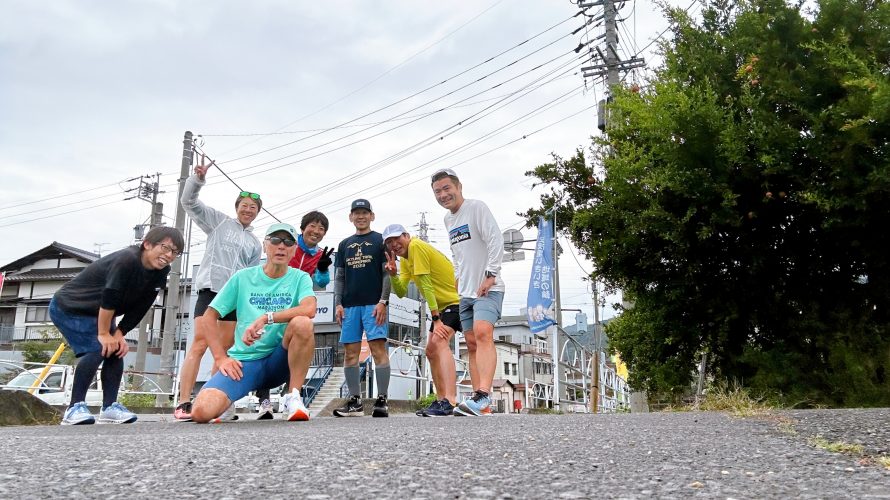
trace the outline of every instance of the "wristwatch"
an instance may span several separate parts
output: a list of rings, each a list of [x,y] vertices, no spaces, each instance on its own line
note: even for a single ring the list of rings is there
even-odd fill
[[[270,325],[274,324],[275,323],[274,318],[274,312],[270,312],[272,311],[266,313],[267,319],[267,324]]]
[[[388,306],[390,301],[381,299],[379,302],[380,303],[384,305],[384,306]]]
[[[436,314],[437,315],[432,315],[432,321],[435,322],[440,320],[440,316]]]
[[[497,276],[497,274],[493,272],[489,271],[485,271],[485,277],[488,278],[496,278]]]

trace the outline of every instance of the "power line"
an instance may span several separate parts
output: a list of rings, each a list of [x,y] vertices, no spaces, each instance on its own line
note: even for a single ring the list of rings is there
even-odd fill
[[[318,109],[295,120],[279,128],[278,130],[288,127],[305,119],[315,115],[345,100],[355,94],[368,87],[396,69],[404,65],[419,55],[450,37],[486,13],[501,3],[503,0],[499,0],[487,8],[441,38],[405,59],[359,87],[340,98]],[[257,141],[250,141],[227,151],[222,154],[226,154]]]
[[[452,125],[431,135],[425,139],[418,142],[370,166],[358,170],[353,173],[290,199],[285,202],[297,202],[301,199],[310,196],[315,190],[336,187],[352,180],[371,171],[379,169],[420,149],[428,146],[454,133],[455,129],[469,125],[480,119],[478,115],[502,103],[505,99],[479,111]],[[280,168],[312,158],[316,156],[301,159],[291,163],[277,166],[272,168]],[[531,83],[537,83],[545,77],[563,68],[559,67]],[[525,87],[516,91],[514,95],[531,86],[530,84]],[[519,97],[528,96],[529,91]],[[571,65],[575,61],[569,61]]]
[[[263,154],[292,145],[323,134],[367,117],[394,106],[419,95],[429,90],[445,83],[470,70],[466,70],[461,73],[395,102],[324,130],[299,139],[226,161],[222,161],[219,163],[231,163]],[[431,100],[425,102],[395,116],[398,117],[417,110],[456,93],[480,82],[555,44],[570,35],[564,35],[523,56],[504,65],[499,68],[453,90]],[[363,132],[374,127],[370,127],[312,148],[262,163],[233,171],[234,172],[246,170],[294,156],[302,153]],[[506,81],[510,81],[514,79],[537,69],[540,65],[521,74]],[[543,63],[547,64],[570,53],[570,51]],[[473,97],[480,95],[484,91],[474,95]],[[386,123],[393,118],[390,118],[382,123]],[[413,122],[407,122],[404,126]]]

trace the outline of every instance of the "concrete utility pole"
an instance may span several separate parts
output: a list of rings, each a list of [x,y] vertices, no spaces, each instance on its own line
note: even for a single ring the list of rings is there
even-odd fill
[[[615,0],[597,0],[588,2],[579,2],[578,7],[582,9],[599,6],[603,7],[604,38],[605,48],[595,47],[590,50],[596,52],[599,63],[591,66],[581,67],[585,78],[599,78],[605,76],[607,98],[599,102],[597,126],[604,134],[608,133],[610,118],[608,106],[615,88],[620,84],[621,74],[631,70],[645,65],[643,58],[635,57],[622,61],[618,54],[618,48],[617,9]],[[591,412],[597,413],[599,409],[600,375],[599,371],[602,354],[598,340],[595,344],[594,358],[592,362],[592,372],[593,385],[591,389],[590,406]],[[596,339],[600,338],[602,332],[599,315],[598,294],[597,282],[594,276],[593,284],[594,290],[594,334]]]
[[[590,51],[596,53],[599,64],[582,67],[584,78],[593,78],[606,77],[608,99],[599,101],[599,119],[598,128],[603,131],[607,128],[608,120],[607,104],[615,86],[619,85],[621,73],[646,65],[642,58],[634,57],[622,61],[618,55],[617,9],[614,0],[598,0],[589,2],[582,2],[577,5],[582,9],[599,6],[603,6],[603,17],[605,33],[605,48],[595,47]]]
[[[594,326],[594,354],[592,374],[592,384],[590,402],[590,412],[597,413],[599,408],[600,376],[600,372],[599,368],[601,353],[601,329],[599,307],[599,300],[598,285],[595,277],[592,282],[593,288]]]
[[[553,239],[552,243],[553,247],[553,287],[555,307],[556,324],[553,328],[552,344],[553,386],[553,394],[554,410],[559,410],[561,397],[559,381],[560,381],[559,346],[559,332],[562,327],[562,314],[560,293],[559,272],[559,255],[558,251],[559,247],[556,220],[556,209],[554,206],[553,219]]]
[[[171,265],[171,271],[169,277],[167,298],[162,333],[161,356],[159,370],[161,374],[159,384],[163,392],[173,393],[173,382],[176,354],[178,347],[174,345],[176,334],[177,317],[180,307],[180,284],[182,272],[182,259],[179,255]],[[181,198],[185,183],[192,165],[193,157],[193,133],[187,130],[184,135],[180,177],[176,200],[177,204],[174,227],[180,231],[184,231],[185,221],[185,213],[178,201]],[[167,395],[158,396],[158,405],[167,404]]]
[[[140,186],[136,197],[151,203],[152,209],[150,221],[150,229],[162,225],[163,204],[157,201],[159,190],[159,181],[160,173],[155,173],[155,182],[151,183],[144,182],[147,175],[140,179]],[[144,372],[148,346],[147,331],[154,318],[154,308],[150,308],[146,313],[139,325],[135,367],[135,371],[140,372]],[[134,239],[141,240],[145,233],[141,236],[138,236]],[[139,228],[144,228],[144,225],[140,225]]]
[[[419,295],[419,332],[421,336],[427,335],[426,308],[426,304],[424,296],[421,292]],[[423,373],[427,380],[419,392],[418,396],[423,397],[428,394],[430,375],[429,362],[424,354],[422,366]],[[421,219],[418,225],[418,237],[425,242],[429,242],[428,233],[429,226],[425,218],[425,212],[421,212]]]

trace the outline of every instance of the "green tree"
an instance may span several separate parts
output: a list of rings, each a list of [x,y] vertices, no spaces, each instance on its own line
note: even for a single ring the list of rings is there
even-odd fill
[[[636,306],[609,325],[610,342],[631,368],[631,385],[655,391],[675,391],[689,382],[698,352],[708,351],[714,374],[793,399],[840,405],[890,404],[890,314],[890,268],[887,257],[890,221],[890,5],[876,0],[823,0],[809,10],[777,0],[717,1],[705,8],[698,23],[681,10],[667,9],[674,40],[663,44],[664,63],[644,89],[615,89],[608,137],[595,139],[590,166],[580,150],[568,161],[558,157],[528,173],[551,186],[540,207],[525,213],[529,220],[558,203],[558,224],[595,262],[600,276],[610,287],[622,289]]]

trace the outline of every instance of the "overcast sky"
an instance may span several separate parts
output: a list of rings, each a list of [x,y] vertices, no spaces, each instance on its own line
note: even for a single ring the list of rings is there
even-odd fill
[[[403,1],[355,2],[333,1],[120,1],[116,2],[3,0],[0,11],[0,266],[56,241],[104,255],[133,242],[133,226],[149,221],[150,204],[131,197],[139,175],[160,173],[166,223],[173,226],[183,135],[187,129],[201,136],[199,144],[242,188],[260,193],[267,209],[280,219],[298,226],[302,214],[320,208],[332,221],[324,245],[333,246],[354,231],[347,218],[350,200],[368,197],[376,213],[375,230],[397,221],[413,231],[425,211],[432,241],[447,254],[443,215],[429,188],[429,174],[449,166],[462,178],[465,197],[483,199],[491,208],[502,230],[523,226],[518,213],[536,205],[540,192],[523,173],[557,154],[567,157],[587,146],[596,130],[596,102],[604,96],[602,84],[582,77],[577,45],[604,32],[601,25],[570,35],[585,22],[571,2],[557,0],[434,2]],[[620,12],[620,55],[630,57],[662,33],[667,24],[651,1],[627,2]],[[594,266],[569,247],[561,260],[563,307],[583,309],[592,318],[590,286],[580,278]],[[517,314],[526,297],[531,251],[524,262],[505,263],[505,314]],[[213,168],[200,199],[232,215],[237,188]],[[200,261],[205,237],[196,227],[192,239],[192,264]],[[273,219],[264,213],[254,225],[260,236]],[[642,53],[651,66],[655,44]],[[536,230],[522,229],[526,238],[536,238]],[[565,314],[566,324],[574,324],[574,313]]]

